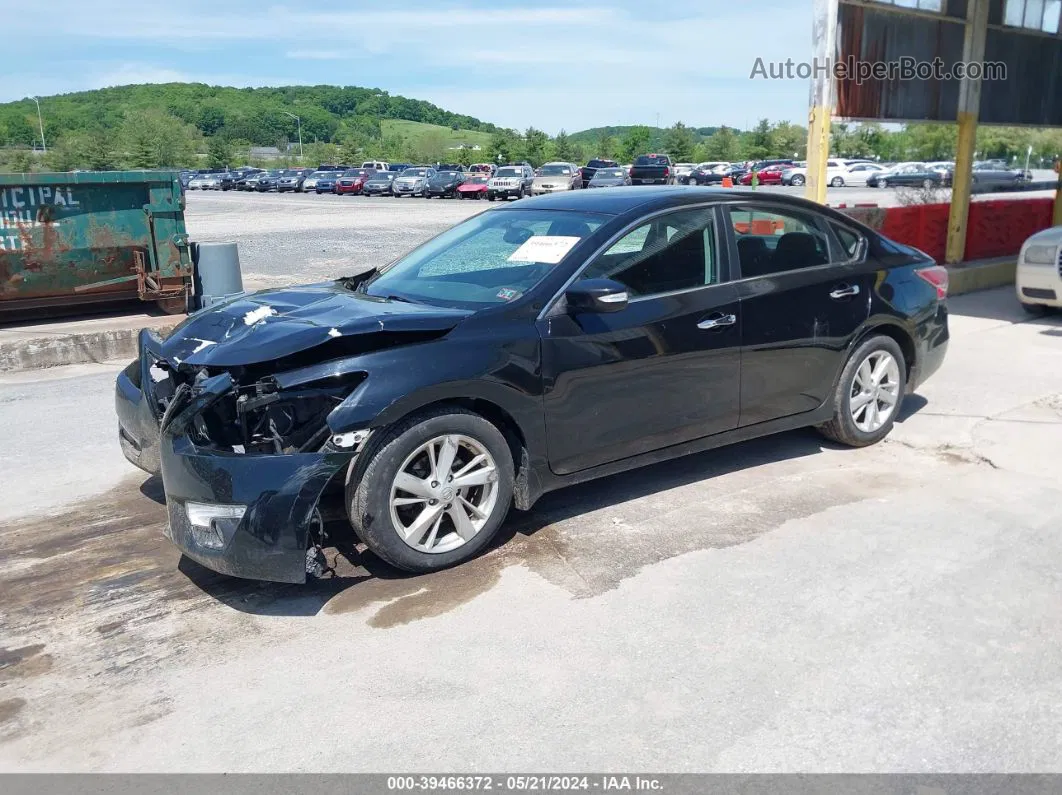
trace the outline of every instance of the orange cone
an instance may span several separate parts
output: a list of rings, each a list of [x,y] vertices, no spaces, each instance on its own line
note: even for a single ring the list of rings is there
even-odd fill
[[[733,179],[729,176],[724,176],[720,185],[725,188],[733,188]]]

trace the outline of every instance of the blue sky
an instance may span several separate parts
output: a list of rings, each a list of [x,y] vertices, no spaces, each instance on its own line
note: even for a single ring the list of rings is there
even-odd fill
[[[807,114],[808,82],[749,80],[755,58],[809,60],[812,0],[461,0],[299,0],[295,2],[250,2],[246,0],[52,0],[24,3],[5,17],[4,77],[0,81],[0,101],[130,83],[192,81],[238,86],[328,83],[372,87],[436,103],[447,109],[519,129],[532,125],[553,133],[609,124],[670,124],[680,120],[694,126],[754,124],[759,117],[805,123]]]

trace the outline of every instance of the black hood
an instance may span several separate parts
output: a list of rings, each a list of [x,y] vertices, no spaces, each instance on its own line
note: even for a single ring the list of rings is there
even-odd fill
[[[340,282],[327,283],[276,289],[245,295],[197,312],[176,327],[163,343],[162,353],[172,364],[215,367],[232,367],[264,363],[357,335],[410,333],[412,340],[431,332],[446,333],[469,315],[468,311],[376,299],[355,293]]]

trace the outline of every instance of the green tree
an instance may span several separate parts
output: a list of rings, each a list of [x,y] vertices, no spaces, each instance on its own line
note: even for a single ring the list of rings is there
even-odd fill
[[[806,156],[807,130],[803,127],[786,122],[780,122],[774,126],[770,133],[771,147],[773,153],[780,157],[794,157],[801,160]]]
[[[554,148],[554,155],[558,160],[566,162],[575,162],[577,157],[576,146],[563,128],[558,133],[553,142]]]
[[[6,153],[0,152],[0,172],[19,173],[27,173],[33,170],[36,163],[36,161],[31,151],[27,149],[15,149]]]
[[[616,157],[618,153],[618,145],[614,136],[603,130],[598,137],[595,143],[596,147],[596,152],[591,154],[592,158],[612,159]]]
[[[103,130],[95,130],[86,137],[84,144],[84,162],[88,168],[99,171],[112,170],[117,167],[117,162],[109,134]]]
[[[771,128],[769,120],[761,119],[755,128],[741,136],[741,149],[745,158],[749,160],[757,160],[769,157],[772,153]]]
[[[533,127],[527,128],[524,134],[525,149],[524,152],[525,158],[534,166],[538,166],[547,161],[548,155],[549,136],[544,132]]]
[[[78,136],[68,134],[57,140],[53,140],[52,145],[44,156],[43,161],[45,166],[49,171],[62,172],[70,171],[84,165],[82,142]]]
[[[700,157],[707,161],[715,161],[728,162],[735,161],[738,157],[739,142],[736,135],[729,127],[723,126],[706,140],[700,151]]]
[[[651,139],[651,130],[647,126],[639,125],[630,128],[624,136],[619,145],[619,157],[626,163],[631,163],[638,156],[648,151]]]
[[[224,168],[232,164],[233,158],[233,148],[229,139],[224,135],[215,135],[209,140],[207,165],[211,168]]]
[[[121,139],[125,142],[128,164],[134,168],[151,168],[180,166],[194,162],[198,132],[194,126],[183,122],[171,115],[154,111],[137,111],[128,113],[122,129]]]
[[[512,129],[502,129],[494,132],[487,148],[487,155],[493,162],[513,162],[520,159],[523,155],[524,150],[523,143],[518,134]]]
[[[697,144],[697,139],[694,131],[681,122],[678,122],[664,132],[663,147],[666,153],[670,155],[675,162],[689,162],[694,156],[694,151]]]

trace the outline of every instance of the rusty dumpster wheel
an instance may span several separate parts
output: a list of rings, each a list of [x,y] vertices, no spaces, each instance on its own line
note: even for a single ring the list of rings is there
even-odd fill
[[[356,467],[347,485],[348,514],[356,534],[376,555],[397,568],[413,572],[428,572],[450,567],[472,558],[487,547],[503,523],[512,501],[514,474],[512,452],[499,429],[478,414],[456,407],[444,407],[415,415],[397,424],[368,450],[369,463]]]
[[[157,299],[155,303],[159,310],[168,315],[185,314],[188,310],[188,296],[179,296],[181,297]]]

